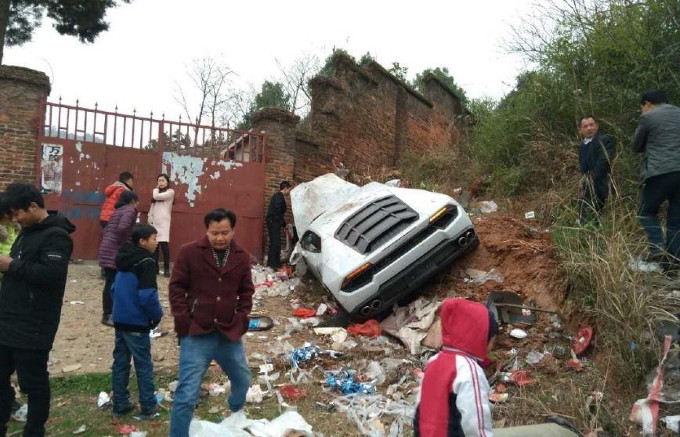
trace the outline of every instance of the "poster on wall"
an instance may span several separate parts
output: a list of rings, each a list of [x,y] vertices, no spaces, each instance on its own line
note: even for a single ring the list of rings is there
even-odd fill
[[[62,188],[63,158],[63,146],[58,144],[51,144],[43,143],[42,146],[41,173],[41,192],[44,194],[61,194]]]

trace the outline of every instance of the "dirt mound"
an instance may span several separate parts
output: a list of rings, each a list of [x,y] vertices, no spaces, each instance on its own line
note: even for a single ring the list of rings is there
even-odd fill
[[[490,292],[504,290],[517,292],[523,297],[526,303],[532,302],[541,308],[557,310],[566,297],[566,282],[555,256],[555,249],[549,233],[537,228],[532,221],[505,214],[492,214],[473,217],[473,221],[480,239],[479,249],[459,261],[455,266],[452,279],[457,294],[472,298],[483,303]],[[504,277],[502,284],[491,280],[478,286],[467,282],[466,269],[488,271],[494,269]]]

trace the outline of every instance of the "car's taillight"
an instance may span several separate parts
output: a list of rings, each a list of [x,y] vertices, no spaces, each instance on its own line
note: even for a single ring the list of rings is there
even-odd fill
[[[429,223],[435,226],[441,227],[445,227],[450,221],[450,219],[455,217],[457,210],[456,206],[450,204],[441,208],[434,214],[429,218]]]
[[[343,279],[342,287],[344,287],[354,279],[362,273],[369,269],[373,265],[370,263],[365,263],[365,264],[358,268],[348,275],[346,276],[344,280]]]

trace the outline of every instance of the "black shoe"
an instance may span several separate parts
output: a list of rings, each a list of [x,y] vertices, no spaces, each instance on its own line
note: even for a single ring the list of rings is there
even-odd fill
[[[114,323],[112,319],[112,315],[110,314],[104,314],[102,317],[101,323],[104,325],[111,327],[114,327]]]
[[[164,270],[163,276],[167,278],[171,277],[170,276],[170,272],[166,270],[165,272]]]
[[[129,400],[126,405],[121,408],[115,409],[113,409],[113,414],[114,418],[118,418],[131,412],[135,409],[136,405],[134,401]]]

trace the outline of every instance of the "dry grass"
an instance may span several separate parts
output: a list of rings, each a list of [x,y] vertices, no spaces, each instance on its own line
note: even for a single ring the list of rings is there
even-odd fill
[[[633,204],[628,199],[614,198],[601,219],[601,225],[587,225],[583,227],[560,226],[555,233],[562,264],[569,277],[572,290],[571,296],[576,299],[586,316],[591,316],[597,328],[598,347],[610,354],[614,358],[611,370],[614,376],[623,381],[638,383],[658,362],[660,355],[660,346],[655,334],[655,320],[674,320],[673,313],[679,302],[665,288],[654,285],[658,275],[633,271],[630,267],[630,262],[645,251],[644,238],[636,218]]]

